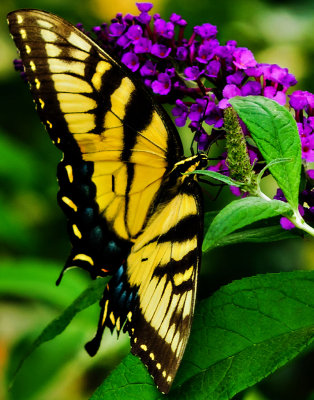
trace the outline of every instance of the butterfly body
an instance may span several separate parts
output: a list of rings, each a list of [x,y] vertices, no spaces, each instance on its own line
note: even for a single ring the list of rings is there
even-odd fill
[[[105,327],[118,332],[127,331],[131,338],[131,351],[143,361],[161,391],[168,393],[182,358],[189,334],[194,309],[195,295],[201,252],[203,210],[200,189],[194,175],[184,174],[206,166],[206,157],[203,153],[185,159],[179,136],[170,118],[156,102],[146,87],[87,36],[68,22],[54,15],[38,10],[19,10],[8,14],[10,31],[19,50],[38,113],[53,142],[65,154],[57,170],[59,185],[58,202],[67,217],[72,250],[59,280],[66,269],[74,266],[86,269],[93,278],[112,275],[101,302],[101,312],[96,337],[85,346],[91,355],[96,353]]]

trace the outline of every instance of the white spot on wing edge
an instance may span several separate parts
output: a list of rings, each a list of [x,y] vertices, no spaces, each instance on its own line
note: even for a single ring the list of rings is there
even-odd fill
[[[37,24],[41,27],[51,29],[53,26],[54,25],[49,22],[45,20],[38,19],[37,22]]]
[[[25,29],[21,29],[19,32],[21,35],[22,39],[26,39],[27,37],[27,35]]]
[[[70,35],[67,39],[71,44],[79,48],[80,49],[85,51],[88,52],[90,51],[92,46],[85,40],[78,35],[77,33],[73,32],[72,31]]]
[[[23,21],[23,17],[19,14],[17,14],[17,16],[16,20],[18,24],[21,24]]]
[[[41,36],[44,41],[49,42],[56,42],[57,40],[57,35],[53,32],[49,30],[45,29],[41,29]]]
[[[141,344],[143,345],[140,345],[140,347],[143,351],[147,351],[148,348],[147,347],[145,344]]]
[[[35,63],[31,60],[29,64],[30,64],[30,67],[32,71],[35,71],[36,69]]]
[[[50,57],[57,57],[61,54],[62,50],[61,48],[51,43],[46,43],[45,46],[46,52],[49,58]]]
[[[38,90],[40,87],[40,80],[39,82],[38,78],[34,78],[36,79],[33,81],[35,81],[36,89]]]

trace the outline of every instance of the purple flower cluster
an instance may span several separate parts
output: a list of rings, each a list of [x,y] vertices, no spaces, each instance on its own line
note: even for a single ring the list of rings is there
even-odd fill
[[[223,110],[230,106],[229,99],[235,96],[265,96],[285,106],[287,99],[287,90],[298,82],[287,69],[274,64],[257,63],[252,52],[244,47],[238,47],[236,41],[230,40],[225,45],[218,43],[216,26],[208,23],[194,27],[192,35],[186,39],[185,34],[186,22],[180,15],[173,13],[168,21],[161,18],[159,14],[149,15],[153,5],[149,3],[137,3],[140,14],[136,16],[117,14],[109,26],[104,24],[94,30],[104,49],[119,59],[132,71],[138,73],[145,84],[158,96],[160,102],[173,104],[172,112],[176,126],[182,127],[188,124],[198,144],[198,149],[207,151],[213,143],[223,140],[225,136]],[[294,111],[300,134],[302,145],[302,156],[305,167],[314,160],[314,95],[308,92],[296,91],[290,96],[290,106]],[[314,199],[313,186],[314,170],[306,168],[307,180],[306,189],[300,195],[309,207],[300,206],[300,213],[308,217],[314,215]],[[247,150],[251,164],[256,170],[262,157],[257,148],[247,143]],[[226,160],[227,154],[224,150],[216,164],[208,168],[229,175],[228,164]],[[285,229],[290,229],[294,225],[283,217],[281,223]],[[236,196],[243,195],[238,187],[229,187]],[[279,191],[276,198],[284,200],[283,193]],[[245,135],[250,135],[243,123],[242,128]]]
[[[295,117],[297,124],[301,140],[302,148],[302,159],[309,163],[314,161],[314,95],[306,91],[297,90],[290,95],[290,106],[294,109],[295,113]],[[312,179],[314,176],[314,170],[308,170],[307,173]]]
[[[186,22],[180,15],[173,13],[168,21],[161,18],[159,14],[149,15],[153,5],[149,3],[136,3],[140,13],[136,16],[117,14],[109,26],[105,24],[93,29],[103,48],[123,63],[133,72],[137,72],[146,85],[159,97],[161,102],[174,104],[172,111],[177,126],[181,127],[187,124],[195,134],[200,150],[207,150],[210,145],[224,135],[217,135],[216,129],[223,129],[223,109],[229,106],[229,99],[235,96],[261,95],[275,100],[281,104],[286,104],[286,93],[288,88],[296,84],[296,79],[287,70],[276,65],[258,64],[250,50],[243,47],[238,47],[234,39],[221,46],[217,38],[217,27],[209,23],[194,27],[191,37],[185,38]]]

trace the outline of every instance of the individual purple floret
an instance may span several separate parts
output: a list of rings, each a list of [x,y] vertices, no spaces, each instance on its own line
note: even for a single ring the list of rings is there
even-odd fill
[[[168,94],[170,92],[171,88],[171,80],[168,74],[166,73],[160,73],[158,76],[157,80],[153,81],[151,85],[153,92],[157,94],[164,95]]]
[[[121,62],[127,66],[133,72],[137,71],[140,65],[138,56],[132,52],[128,52],[122,55]]]

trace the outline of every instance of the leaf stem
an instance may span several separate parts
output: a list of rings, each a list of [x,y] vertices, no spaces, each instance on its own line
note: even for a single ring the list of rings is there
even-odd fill
[[[257,185],[255,193],[256,195],[257,196],[267,201],[271,201],[271,199],[266,195],[262,192],[259,185]]]
[[[293,215],[289,217],[288,215],[287,218],[298,228],[306,232],[312,236],[314,237],[314,229],[306,223],[300,214],[298,210],[295,210]]]

